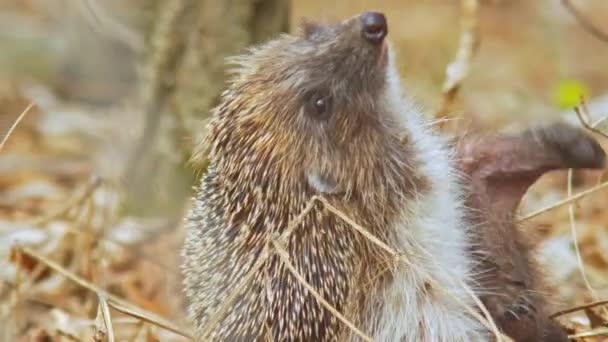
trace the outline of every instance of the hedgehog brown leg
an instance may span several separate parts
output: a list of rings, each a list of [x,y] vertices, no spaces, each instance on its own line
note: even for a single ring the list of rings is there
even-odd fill
[[[515,219],[515,211],[522,197],[530,186],[547,171],[570,168],[602,168],[605,163],[606,155],[599,145],[581,130],[560,123],[528,130],[515,134],[464,140],[458,149],[460,156],[458,168],[467,178],[466,185],[469,190],[467,200],[468,218],[474,229],[474,247],[472,252],[479,262],[477,273],[481,288],[481,298],[502,330],[517,341],[568,341],[565,332],[546,317],[545,300],[541,293],[542,281],[525,238],[520,235]]]
[[[554,170],[572,168],[591,168],[595,169],[604,167],[606,156],[599,144],[581,130],[565,124],[557,123],[552,125],[526,130],[518,134],[504,135],[465,141],[460,147],[459,151],[461,157],[459,167],[471,179],[474,190],[474,195],[487,199],[491,199],[492,214],[501,218],[506,218],[514,213],[522,197],[529,187],[541,176],[547,172]]]

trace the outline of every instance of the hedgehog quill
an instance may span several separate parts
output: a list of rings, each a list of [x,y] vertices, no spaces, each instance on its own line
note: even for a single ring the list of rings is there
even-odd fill
[[[283,35],[233,60],[239,65],[210,122],[205,143],[210,163],[195,196],[193,208],[188,216],[182,269],[189,314],[201,339],[227,341],[343,341],[361,338],[308,290],[276,253],[272,253],[272,240],[285,235],[284,251],[296,271],[330,306],[374,341],[489,341],[493,334],[462,305],[477,308],[467,289],[472,289],[487,304],[497,297],[479,286],[497,287],[477,277],[488,268],[502,270],[486,259],[508,257],[499,253],[475,253],[488,244],[477,229],[495,230],[492,221],[467,213],[469,207],[486,210],[475,195],[490,188],[481,176],[468,187],[460,175],[501,174],[500,158],[474,148],[453,149],[446,138],[434,133],[421,112],[403,94],[387,37],[388,25],[383,13],[367,12],[334,25],[324,25],[306,21],[297,35]],[[315,196],[322,196],[327,203],[364,228],[379,241],[407,259],[408,263],[397,262],[394,257],[318,201],[298,221],[294,221]],[[491,311],[501,330],[517,329],[519,320],[500,320],[511,311],[505,299]],[[541,162],[532,166],[543,172],[565,165]],[[544,321],[531,328],[537,337],[546,335]],[[551,149],[547,138],[537,149]],[[517,151],[515,144],[502,144],[511,151]],[[476,163],[458,163],[466,157]],[[494,210],[510,212],[512,208],[502,207]],[[521,196],[517,193],[508,198],[513,201]],[[486,191],[487,196],[506,197]],[[592,161],[600,152],[588,156]],[[508,175],[517,178],[517,171]]]

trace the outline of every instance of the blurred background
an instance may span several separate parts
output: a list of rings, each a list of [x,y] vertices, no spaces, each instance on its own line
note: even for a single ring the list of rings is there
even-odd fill
[[[463,19],[460,0],[321,1],[317,0],[164,0],[0,0],[0,235],[0,341],[79,341],[109,338],[100,322],[98,289],[104,288],[139,308],[161,315],[177,326],[185,326],[179,293],[179,252],[182,236],[181,221],[191,189],[205,164],[204,156],[189,163],[191,149],[204,135],[204,121],[225,84],[224,58],[282,32],[295,30],[301,17],[330,22],[341,20],[368,9],[385,12],[405,89],[431,116],[442,108],[446,68],[457,54]],[[564,119],[579,124],[573,109],[584,95],[589,106],[589,122],[601,122],[608,112],[608,0],[479,0],[475,17],[479,41],[470,68],[449,110],[452,117],[466,122],[467,131],[493,132],[508,127]],[[554,300],[559,309],[608,298],[608,191],[595,191],[571,207],[563,206],[526,221],[525,228],[556,285]],[[117,340],[184,340],[176,334],[123,313],[109,300]],[[568,197],[566,175],[558,172],[543,178],[527,195],[521,207],[522,216]],[[575,333],[597,330],[595,340],[601,340],[608,323],[603,310],[595,308],[560,318]],[[606,180],[603,172],[580,172],[573,177],[573,193],[587,190]],[[78,285],[67,278],[65,272],[89,281],[95,288]],[[577,258],[573,232],[577,233],[582,263]],[[49,261],[57,263],[61,270],[47,268]],[[598,134],[599,141],[606,146],[606,138]]]

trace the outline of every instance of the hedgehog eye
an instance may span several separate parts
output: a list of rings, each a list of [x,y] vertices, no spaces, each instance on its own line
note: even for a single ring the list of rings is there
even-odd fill
[[[327,108],[327,103],[325,98],[319,97],[314,99],[314,105],[316,110],[318,114],[322,114],[326,112]]]
[[[317,93],[311,96],[309,100],[309,107],[310,107],[309,111],[314,117],[319,119],[326,118],[330,112],[331,98]]]

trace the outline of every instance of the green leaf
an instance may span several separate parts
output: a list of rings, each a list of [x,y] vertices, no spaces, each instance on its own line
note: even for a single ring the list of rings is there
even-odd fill
[[[556,105],[563,109],[570,109],[576,106],[580,103],[581,97],[587,97],[589,91],[587,87],[582,83],[576,80],[569,79],[565,79],[560,81],[557,86],[555,91],[554,98]]]

